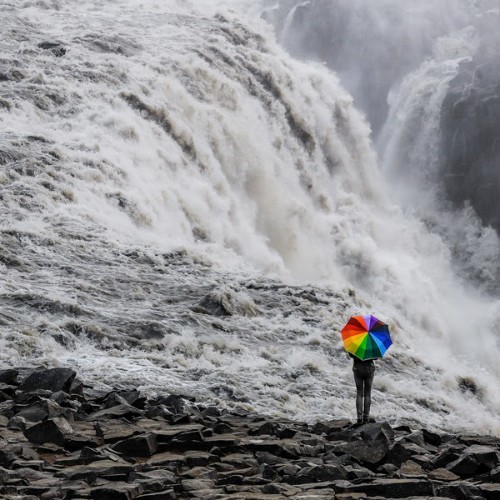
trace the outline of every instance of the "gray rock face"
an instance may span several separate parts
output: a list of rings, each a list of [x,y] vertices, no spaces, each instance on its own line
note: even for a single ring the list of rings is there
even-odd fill
[[[485,224],[493,225],[500,232],[500,184],[499,180],[500,146],[498,139],[498,124],[500,117],[500,80],[498,76],[496,55],[485,61],[472,61],[461,63],[459,75],[450,83],[449,92],[443,104],[441,120],[442,140],[441,144],[443,168],[446,181],[445,186],[452,201],[460,207],[468,200]]]

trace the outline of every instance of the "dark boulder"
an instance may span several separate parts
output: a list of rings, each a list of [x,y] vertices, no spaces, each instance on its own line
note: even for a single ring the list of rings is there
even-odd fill
[[[394,437],[394,432],[390,426],[386,423],[374,423],[364,425],[356,429],[351,435],[351,441],[337,445],[332,448],[336,453],[341,452],[346,453],[362,463],[369,465],[375,465],[381,463],[386,456],[391,448]]]
[[[389,447],[386,441],[380,440],[374,441],[354,441],[338,445],[335,447],[336,451],[345,453],[364,464],[371,465],[375,465],[381,463],[388,453]]]
[[[380,496],[386,498],[408,498],[416,496],[433,496],[433,489],[432,485],[429,481],[421,479],[389,479],[381,478],[369,483],[353,484],[346,481],[335,481],[334,488],[336,493],[362,493],[368,496]]]
[[[219,289],[213,290],[208,294],[197,304],[191,307],[194,312],[216,316],[223,316],[242,315],[253,316],[257,315],[259,311],[256,305],[250,296],[240,291],[234,290],[228,286],[224,286]]]
[[[131,484],[123,482],[115,482],[115,483],[102,486],[91,489],[90,494],[90,498],[93,500],[130,500],[139,496],[143,491],[140,484]]]
[[[480,494],[477,486],[467,481],[457,481],[446,484],[434,483],[434,495],[436,496],[456,499],[459,500],[469,500],[472,498],[483,498]]]
[[[44,50],[50,50],[55,56],[60,57],[64,56],[66,53],[66,48],[59,42],[44,41],[38,44],[38,47]]]
[[[490,475],[490,479],[488,479],[492,482],[495,482],[500,483],[500,467],[496,467],[495,469],[491,470]]]
[[[9,467],[12,462],[20,457],[23,452],[23,448],[19,445],[9,444],[11,445],[6,445],[2,444],[0,447],[0,466],[5,467]]]
[[[463,445],[450,445],[443,448],[435,457],[433,461],[434,468],[439,468],[447,466],[450,463],[458,459],[460,455],[461,455],[465,448]]]
[[[452,472],[461,476],[468,476],[484,472],[490,472],[499,462],[498,456],[496,450],[492,447],[480,445],[472,445],[463,452],[457,459],[452,462],[447,464],[446,468]]]
[[[13,385],[16,383],[18,374],[19,374],[18,370],[12,369],[7,369],[5,370],[0,370],[0,383],[6,384],[9,385]]]
[[[342,479],[347,479],[347,473],[344,467],[340,465],[332,465],[324,464],[326,465],[321,465],[303,468],[297,473],[296,478],[297,484],[303,483],[304,484],[309,483],[330,481]]]
[[[425,442],[434,446],[435,446],[439,447],[443,442],[443,436],[437,433],[430,431],[426,429],[422,429],[422,435]]]
[[[151,457],[157,450],[157,440],[155,434],[144,434],[123,440],[111,446],[112,449],[128,457]]]
[[[15,416],[9,420],[7,427],[8,429],[15,430],[24,431],[26,428],[26,419],[21,416]]]
[[[49,369],[45,369],[37,370],[26,377],[21,383],[18,390],[25,392],[31,392],[39,389],[48,390],[52,392],[62,391],[69,392],[72,383],[76,375],[74,370],[67,368],[53,368]]]
[[[128,404],[119,404],[119,405],[108,408],[103,409],[90,414],[87,418],[88,421],[94,421],[117,418],[128,418],[140,415],[143,413],[138,409]]]
[[[28,406],[23,408],[16,412],[16,416],[22,417],[28,421],[33,422],[38,422],[50,418],[56,417],[61,415],[61,408],[56,402],[49,399],[44,399]]]
[[[73,434],[73,430],[67,421],[61,417],[57,417],[55,418],[43,421],[25,430],[24,435],[30,442],[39,444],[46,443],[53,443],[62,446],[66,440],[66,436]]]
[[[440,468],[432,470],[430,473],[429,471],[428,477],[435,480],[444,482],[449,481],[456,481],[460,479],[457,475],[445,468]]]
[[[479,495],[487,500],[498,500],[500,497],[500,483],[492,483],[490,484],[478,484],[477,487],[479,491]]]
[[[358,428],[352,433],[351,438],[353,440],[376,441],[383,441],[387,443],[387,445],[391,445],[394,439],[394,432],[388,423],[383,422],[381,423],[374,423],[366,424]]]
[[[266,422],[253,431],[250,431],[249,434],[254,435],[266,435],[275,436],[281,439],[286,439],[294,437],[297,431],[289,427],[286,427],[281,424],[274,422]]]

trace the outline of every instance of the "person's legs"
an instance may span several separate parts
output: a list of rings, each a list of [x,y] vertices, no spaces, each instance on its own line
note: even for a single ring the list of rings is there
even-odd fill
[[[368,422],[371,404],[371,392],[372,384],[374,376],[374,371],[373,371],[363,379],[364,383],[363,406],[363,421],[364,423]]]
[[[364,382],[363,378],[360,374],[355,371],[353,371],[356,388],[357,391],[356,402],[357,417],[358,423],[362,423],[363,419],[363,402]]]

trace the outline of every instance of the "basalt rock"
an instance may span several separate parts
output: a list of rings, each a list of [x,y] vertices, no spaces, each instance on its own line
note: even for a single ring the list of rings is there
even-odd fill
[[[50,369],[42,369],[36,370],[26,377],[21,383],[18,389],[23,392],[29,392],[40,389],[47,390],[52,392],[63,391],[69,392],[72,383],[76,375],[74,370],[67,368],[54,368]]]
[[[266,417],[242,410],[232,411],[206,407],[185,396],[169,395],[148,399],[135,390],[106,392],[84,387],[81,394],[72,393],[73,377],[71,383],[56,391],[53,385],[28,386],[29,392],[19,390],[13,378],[13,399],[0,403],[0,499],[93,499],[106,498],[154,500],[175,498],[228,499],[338,499],[443,497],[452,498],[498,498],[499,460],[500,443],[490,436],[459,436],[405,426],[394,429],[386,422],[354,426],[347,420],[335,420],[313,425]],[[69,421],[61,415],[68,415],[74,419]]]
[[[66,49],[60,42],[44,41],[40,43],[39,42],[38,47],[44,50],[48,50],[53,53],[56,57],[61,57],[65,55],[67,50]]]
[[[0,370],[0,383],[9,385],[13,385],[16,383],[17,379],[19,373],[18,370],[12,369],[9,369],[5,370]]]

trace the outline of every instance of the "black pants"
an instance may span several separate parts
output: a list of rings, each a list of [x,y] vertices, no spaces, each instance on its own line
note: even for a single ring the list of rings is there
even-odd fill
[[[360,367],[354,367],[353,370],[357,393],[356,402],[357,417],[359,422],[364,422],[368,421],[371,403],[371,391],[373,379],[374,378],[375,366],[371,365],[372,366]]]

